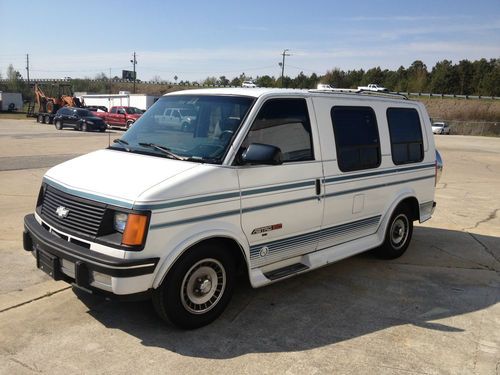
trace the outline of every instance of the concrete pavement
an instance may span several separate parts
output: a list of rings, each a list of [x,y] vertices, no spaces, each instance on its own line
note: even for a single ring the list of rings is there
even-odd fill
[[[451,136],[437,136],[436,141],[445,161],[445,169],[435,197],[438,203],[435,215],[429,222],[415,226],[413,242],[404,256],[394,261],[381,261],[366,253],[282,282],[255,291],[241,280],[227,311],[214,324],[195,331],[180,331],[157,319],[150,302],[120,303],[74,293],[64,282],[55,283],[35,268],[33,256],[23,251],[20,237],[23,215],[33,210],[41,178],[51,161],[105,147],[108,142],[108,135],[79,133],[68,130],[64,137],[51,126],[12,121],[0,121],[0,223],[0,254],[4,255],[0,267],[0,374],[59,373],[251,373],[434,374],[500,374],[500,139]],[[41,155],[39,160],[13,158]]]

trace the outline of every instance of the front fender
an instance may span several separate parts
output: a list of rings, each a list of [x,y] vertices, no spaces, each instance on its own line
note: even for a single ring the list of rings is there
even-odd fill
[[[165,251],[166,256],[162,256],[158,264],[159,265],[152,286],[156,289],[161,283],[176,260],[186,251],[193,246],[205,240],[216,238],[226,238],[235,241],[238,245],[243,254],[248,272],[249,272],[249,245],[242,232],[238,233],[234,228],[223,228],[224,226],[228,227],[227,223],[218,223],[222,225],[217,227],[217,223],[214,222],[211,229],[207,229],[203,231],[179,236],[179,238],[184,238],[183,240],[174,244],[170,249],[170,251]]]

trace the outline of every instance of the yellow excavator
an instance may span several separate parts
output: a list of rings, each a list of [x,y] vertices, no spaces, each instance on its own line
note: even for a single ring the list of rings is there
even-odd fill
[[[79,99],[73,96],[71,85],[66,83],[52,84],[50,88],[53,92],[56,88],[58,95],[50,96],[46,95],[42,89],[40,84],[36,83],[34,85],[34,97],[32,102],[28,108],[27,117],[36,117],[38,123],[51,124],[58,109],[65,106],[78,107],[83,107],[83,105]]]

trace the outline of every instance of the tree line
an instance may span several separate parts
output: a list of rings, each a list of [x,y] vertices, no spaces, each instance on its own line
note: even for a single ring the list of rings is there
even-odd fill
[[[494,96],[500,96],[500,59],[483,59],[473,61],[462,60],[455,64],[448,60],[438,61],[430,70],[421,60],[416,60],[407,68],[401,66],[396,70],[383,69],[376,67],[366,70],[361,69],[345,71],[337,68],[328,71],[323,75],[312,74],[308,75],[301,72],[295,77],[285,76],[282,82],[281,77],[265,75],[255,77],[249,76],[243,73],[236,77],[230,78],[223,75],[219,77],[208,77],[202,81],[194,81],[180,80],[175,76],[175,84],[186,86],[208,85],[213,86],[241,86],[243,81],[250,80],[262,87],[315,88],[318,83],[329,84],[334,87],[341,88],[355,88],[372,83],[382,85],[391,91],[406,92],[426,92],[446,94]],[[81,79],[69,79],[74,91],[82,91],[98,93],[110,93],[112,88],[109,78],[104,73],[100,73],[93,78],[88,77]],[[0,91],[7,91],[22,92],[24,99],[30,99],[32,95],[32,90],[23,79],[22,75],[10,64],[7,70],[6,80],[0,81]],[[161,85],[172,85],[172,81],[164,81],[156,74],[151,81]],[[149,93],[150,87],[142,87],[138,84],[138,91]],[[154,93],[161,93],[161,87],[157,87]],[[115,91],[117,86],[112,86]],[[119,78],[114,76],[112,80]]]

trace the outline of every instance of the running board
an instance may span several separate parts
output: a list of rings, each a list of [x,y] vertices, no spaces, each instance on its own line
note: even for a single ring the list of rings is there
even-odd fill
[[[309,267],[302,263],[295,263],[282,268],[281,268],[265,273],[264,276],[269,279],[274,281],[275,280],[286,277],[299,272],[309,269]]]

